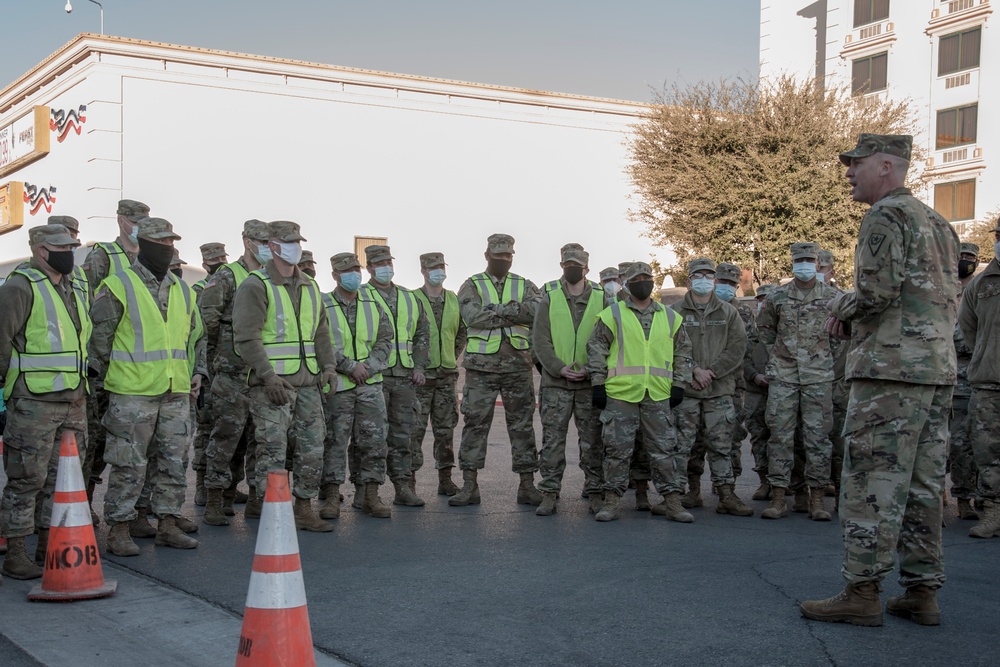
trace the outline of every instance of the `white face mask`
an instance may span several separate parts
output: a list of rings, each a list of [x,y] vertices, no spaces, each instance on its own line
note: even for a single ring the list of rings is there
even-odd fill
[[[447,276],[445,269],[434,269],[428,271],[428,283],[433,286],[437,287],[442,285]]]
[[[302,253],[301,243],[297,242],[290,242],[286,243],[282,242],[275,242],[279,247],[278,257],[290,264],[296,265],[300,261]]]
[[[621,286],[618,282],[614,281],[609,282],[604,284],[603,288],[605,293],[609,296],[614,296],[621,290]]]
[[[138,233],[138,224],[133,224],[130,232],[128,236],[129,240],[133,245],[137,245],[138,239],[137,235]]]

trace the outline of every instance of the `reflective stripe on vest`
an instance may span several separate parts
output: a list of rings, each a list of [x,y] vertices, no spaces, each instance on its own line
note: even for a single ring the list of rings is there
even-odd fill
[[[89,280],[84,270],[79,266],[74,266],[72,276],[73,281],[77,284],[74,287],[83,291],[85,295],[85,301],[89,304],[90,299],[89,288]]]
[[[244,266],[237,261],[226,264],[223,268],[228,268],[233,274],[235,281],[236,288],[247,278],[250,273]]]
[[[336,349],[349,358],[361,362],[368,360],[378,331],[380,307],[375,301],[358,295],[355,329],[351,330],[347,316],[339,302],[330,294],[323,294],[323,302],[327,312],[332,343]],[[357,384],[353,379],[339,372],[337,378],[337,392],[355,388]],[[369,377],[365,384],[375,384],[383,381],[380,373]]]
[[[131,266],[132,263],[124,249],[116,241],[111,243],[99,242],[94,245],[104,250],[110,259],[109,276],[122,272]]]
[[[125,308],[116,330],[105,385],[107,392],[128,395],[156,396],[166,393],[187,393],[191,390],[188,347],[192,332],[192,318],[195,308],[190,287],[168,272],[167,277],[171,282],[168,294],[167,315],[165,320],[159,305],[136,272],[131,268],[108,277],[103,283]]]
[[[392,324],[393,332],[393,347],[388,363],[390,368],[396,367],[397,359],[403,368],[413,368],[413,341],[416,331],[419,312],[419,306],[416,299],[410,290],[397,286],[397,315],[393,316],[392,312],[379,290],[370,283],[363,286],[363,291],[367,292],[370,298],[377,301]]]
[[[579,326],[575,326],[567,297],[558,280],[546,285],[546,290],[549,296],[549,319],[553,348],[556,355],[565,365],[580,369],[587,363],[586,346],[598,318],[604,307],[603,291],[598,284],[590,283],[592,289],[584,312],[581,318]]]
[[[298,373],[304,360],[308,371],[316,375],[319,371],[315,345],[315,339],[322,299],[318,286],[311,280],[300,286],[299,313],[296,313],[288,289],[273,283],[264,270],[251,272],[265,283],[267,298],[267,313],[261,337],[264,348],[272,367],[278,375],[291,376]]]
[[[647,392],[651,399],[658,401],[669,399],[673,374],[673,345],[674,337],[681,325],[681,318],[669,308],[663,308],[655,312],[648,340],[636,313],[620,302],[616,302],[602,312],[599,317],[615,336],[609,352],[606,388],[609,397],[632,403],[640,403]]]
[[[503,336],[506,335],[515,350],[526,350],[530,348],[530,328],[523,325],[488,329],[469,327],[466,353],[493,354],[499,351]],[[523,300],[527,284],[523,278],[515,274],[508,273],[504,283],[502,298],[498,295],[491,278],[484,272],[471,278],[479,294],[483,306],[498,305],[515,301],[521,303]]]
[[[428,370],[442,367],[448,369],[457,369],[457,361],[455,351],[455,342],[459,328],[460,314],[457,296],[449,290],[444,290],[444,306],[442,314],[442,322],[439,328],[430,301],[423,291],[418,289],[413,292],[423,306],[429,323],[430,333],[430,360]]]
[[[77,389],[86,375],[87,363],[87,349],[92,329],[88,311],[86,290],[78,284],[71,283],[81,327],[78,331],[64,301],[48,277],[38,269],[24,268],[12,272],[26,276],[32,289],[32,306],[25,324],[25,351],[12,350],[3,392],[4,399],[8,399],[20,374],[24,373],[25,387],[34,395]]]

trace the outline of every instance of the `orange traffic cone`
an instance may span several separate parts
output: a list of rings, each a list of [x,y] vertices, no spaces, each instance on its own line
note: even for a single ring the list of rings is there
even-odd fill
[[[7,538],[0,537],[0,555],[7,554]],[[4,454],[3,453],[3,445],[2,434],[0,434],[0,455]]]
[[[91,518],[75,437],[72,432],[64,432],[61,439],[58,468],[44,571],[41,584],[34,587],[28,594],[28,600],[66,601],[106,597],[115,593],[117,581],[104,579]]]
[[[308,614],[287,471],[269,471],[239,645],[236,665],[262,667],[292,665],[299,667],[315,667],[315,660]]]

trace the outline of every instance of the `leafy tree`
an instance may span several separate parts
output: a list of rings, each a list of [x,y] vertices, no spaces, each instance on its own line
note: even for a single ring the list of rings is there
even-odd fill
[[[639,205],[633,216],[645,226],[645,234],[657,245],[672,248],[680,266],[665,268],[672,275],[692,257],[706,256],[752,268],[758,282],[774,282],[790,274],[789,246],[796,241],[814,241],[835,254],[839,284],[849,284],[859,223],[867,207],[853,202],[838,154],[853,147],[860,133],[913,133],[916,118],[909,102],[892,102],[876,96],[855,98],[845,89],[824,89],[814,81],[803,82],[788,76],[762,82],[728,81],[671,87],[658,94],[646,119],[638,124],[630,148],[629,174],[636,188]],[[911,162],[917,164],[921,157],[917,150]]]

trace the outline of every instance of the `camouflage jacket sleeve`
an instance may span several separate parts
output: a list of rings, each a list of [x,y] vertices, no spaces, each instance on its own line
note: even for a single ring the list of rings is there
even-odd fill
[[[957,320],[961,333],[964,338],[964,344],[971,350],[975,350],[978,326],[978,318],[976,310],[978,298],[976,291],[977,284],[974,282],[968,285],[964,291],[960,305]]]
[[[97,372],[97,380],[102,381],[107,373],[111,350],[113,346],[115,332],[124,313],[124,307],[106,286],[102,286],[96,292],[90,314],[93,328],[88,349],[88,360],[90,368]]]
[[[203,324],[199,321],[201,317],[199,310],[195,309],[192,314],[191,329],[192,333],[201,328],[202,334],[196,342],[195,347],[195,362],[192,375],[200,374],[205,378],[209,377],[207,368],[206,341]]]
[[[389,369],[389,359],[393,349],[393,330],[389,317],[379,317],[379,321],[375,339],[367,361],[365,362],[371,373],[380,373]]]
[[[93,301],[101,282],[108,276],[110,268],[110,260],[106,251],[99,247],[93,247],[83,263],[82,268],[89,282],[90,296]]]
[[[340,366],[344,355],[334,349],[330,333],[327,313],[325,308],[320,308],[318,312],[318,319],[315,337],[316,351],[318,363],[321,370],[336,369]]]
[[[494,310],[485,309],[477,289],[471,279],[467,279],[458,292],[459,307],[463,322],[470,328],[479,329],[494,329],[509,326],[509,322],[506,318],[501,316]]]
[[[693,361],[693,347],[690,339],[684,327],[680,326],[674,336],[674,369],[673,384],[677,385],[683,388],[689,388],[692,379]]]
[[[0,287],[0,320],[0,384],[6,378],[12,354],[14,337],[23,329],[28,319],[32,307],[33,295],[32,290],[26,278],[16,274]]]
[[[525,290],[523,299],[519,302],[512,302],[499,306],[498,311],[512,324],[522,325],[530,327],[534,322],[535,316],[541,297],[541,292],[532,281],[525,279]]]
[[[226,302],[230,299],[235,288],[235,282],[232,272],[228,269],[219,271],[213,275],[202,291],[198,303],[205,330],[205,337],[207,349],[207,357],[210,361],[217,354],[220,337],[220,325]]]
[[[275,373],[262,342],[261,334],[266,318],[267,300],[264,281],[252,275],[241,283],[234,296],[233,313],[234,346],[238,354],[248,365],[260,381]]]
[[[869,212],[862,221],[858,245],[855,255],[855,291],[843,294],[836,298],[830,308],[834,316],[843,321],[869,318],[881,313],[900,297],[905,270],[903,221],[899,212],[892,207],[881,207]]]
[[[455,341],[455,356],[456,360],[460,359],[465,350],[467,344],[468,332],[464,319],[460,317],[459,320],[459,326]]]
[[[606,381],[608,370],[608,365],[607,361],[614,338],[614,333],[602,320],[598,320],[587,344],[587,352],[588,358],[586,370],[593,386],[603,385]]]
[[[741,318],[734,307],[729,311],[727,327],[728,331],[726,344],[721,355],[710,364],[707,370],[711,370],[719,378],[725,377],[741,370],[747,350],[747,337],[745,328]]]
[[[756,322],[757,338],[765,347],[769,355],[777,339],[777,325],[778,315],[775,301],[767,298],[760,312]]]
[[[414,372],[424,372],[430,362],[430,330],[428,316],[433,317],[433,313],[428,314],[419,300],[415,300],[418,306],[418,315],[416,329],[413,341],[413,356]]]
[[[538,304],[535,318],[532,328],[532,342],[531,347],[533,355],[548,373],[556,377],[560,377],[561,370],[565,365],[555,352],[551,331],[551,326],[549,316],[550,298],[547,294],[542,296]]]

